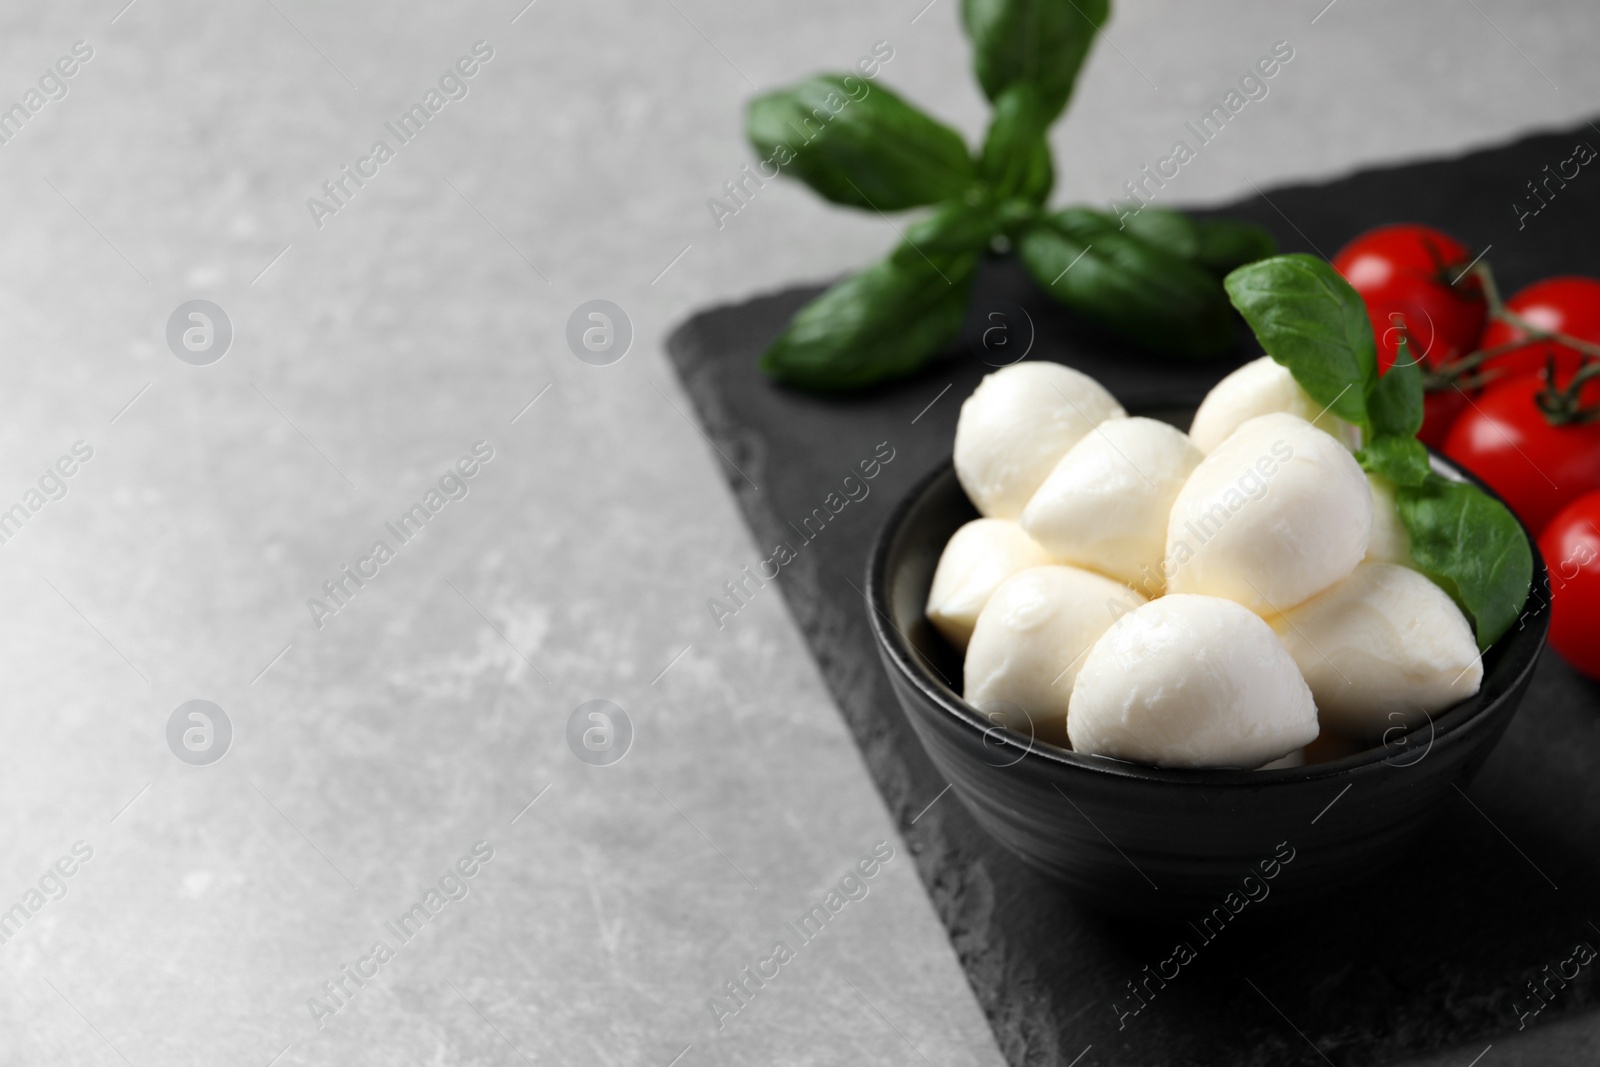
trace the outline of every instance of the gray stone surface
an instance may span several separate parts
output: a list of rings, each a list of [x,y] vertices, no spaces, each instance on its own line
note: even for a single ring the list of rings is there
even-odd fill
[[[852,61],[883,39],[896,50],[883,79],[974,136],[983,119],[951,1],[790,6],[687,0],[409,4],[114,2],[13,6],[0,13],[0,105],[18,99],[79,39],[95,54],[0,152],[7,225],[0,247],[0,509],[18,500],[80,439],[94,454],[0,551],[0,909],[21,900],[79,840],[94,852],[0,949],[0,1064],[645,1063],[997,1063],[993,1042],[903,851],[807,946],[784,929],[878,842],[902,848],[775,590],[717,630],[703,602],[757,556],[661,353],[661,337],[695,307],[858,265],[894,239],[887,221],[823,207],[801,189],[770,184],[719,231],[704,202],[750,158],[737,130],[750,91]],[[1274,40],[1291,40],[1297,58],[1170,191],[1172,202],[1209,202],[1272,183],[1499,139],[1596,111],[1592,4],[1428,3],[1321,2],[1184,4],[1169,0],[1121,10],[1056,138],[1067,195],[1100,200],[1153,159]],[[478,39],[495,51],[457,99],[317,229],[305,201],[356,159]],[[621,362],[595,368],[566,350],[568,314],[595,297],[626,308],[636,337]],[[595,697],[626,708],[636,737],[621,763],[591,767],[567,748],[568,714]],[[220,362],[192,367],[167,350],[167,317],[193,297],[225,308],[235,337]],[[223,707],[235,731],[225,758],[197,768],[168,750],[168,716],[197,697]],[[384,530],[480,439],[495,457],[403,547]],[[385,929],[480,840],[494,857],[405,945]],[[705,1000],[784,937],[796,956],[719,1031]],[[305,602],[382,537],[397,555],[319,630]],[[306,1002],[383,938],[396,956],[319,1028]]]

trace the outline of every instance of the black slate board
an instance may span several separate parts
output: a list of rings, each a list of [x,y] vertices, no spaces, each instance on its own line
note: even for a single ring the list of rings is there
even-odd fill
[[[976,343],[910,380],[840,399],[776,388],[755,369],[756,356],[817,288],[793,290],[697,315],[672,336],[670,353],[695,403],[760,546],[789,542],[799,552],[777,580],[902,832],[1004,1053],[1013,1065],[1092,1064],[1376,1064],[1460,1046],[1462,1067],[1487,1044],[1519,1028],[1518,1007],[1533,1006],[1524,984],[1566,961],[1580,940],[1599,948],[1600,861],[1600,686],[1581,678],[1548,652],[1503,744],[1427,845],[1337,907],[1268,928],[1250,924],[1248,911],[1121,1028],[1111,1002],[1126,999],[1125,984],[1170,954],[1177,932],[1119,925],[1081,908],[982,833],[931,766],[894,700],[873,646],[860,593],[869,545],[890,506],[915,479],[948,455],[960,403],[988,370]],[[1600,146],[1600,130],[1588,126],[1454,159],[1364,172],[1328,184],[1278,189],[1222,210],[1266,225],[1286,251],[1333,253],[1354,234],[1385,222],[1407,220],[1435,224],[1489,254],[1504,292],[1561,272],[1600,275],[1600,169],[1586,168],[1521,227],[1513,204],[1527,199],[1526,183],[1568,157],[1579,140]],[[1033,325],[1032,357],[1071,364],[1098,378],[1131,409],[1196,403],[1213,382],[1258,351],[1244,334],[1235,358],[1187,364],[1137,355],[1076,323],[1041,296],[1013,261],[993,260],[980,273],[971,315],[974,338],[996,310],[1008,313],[1019,342]],[[895,451],[863,500],[849,504],[809,542],[796,529],[882,441]],[[1600,1032],[1600,961],[1584,967],[1528,1025],[1585,1014]],[[1501,1043],[1492,1065],[1550,1062],[1537,1039]],[[1297,846],[1315,848],[1315,826]]]

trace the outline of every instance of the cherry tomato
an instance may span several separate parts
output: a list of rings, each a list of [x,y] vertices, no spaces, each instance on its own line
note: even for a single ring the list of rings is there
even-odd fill
[[[1458,417],[1447,436],[1443,451],[1489,484],[1528,527],[1537,533],[1568,500],[1600,488],[1600,422],[1553,425],[1536,403],[1536,396],[1546,388],[1543,376],[1530,373],[1491,386]]]
[[[1554,332],[1564,333],[1583,341],[1600,344],[1600,280],[1579,276],[1562,276],[1539,281],[1518,292],[1506,302],[1506,308],[1526,319],[1535,326]],[[1531,340],[1526,345],[1485,363],[1485,369],[1507,377],[1545,370],[1549,353],[1556,356],[1558,384],[1564,384],[1585,360],[1584,355],[1571,347],[1546,341]],[[1526,330],[1496,319],[1485,330],[1479,346],[1485,350],[1527,338]],[[1585,389],[1585,399],[1589,399],[1589,390]]]
[[[1424,394],[1424,421],[1416,437],[1424,443],[1435,448],[1442,449],[1451,427],[1460,414],[1470,406],[1470,402],[1477,394],[1471,390],[1464,391],[1453,384],[1437,390],[1430,390]]]
[[[1591,492],[1572,502],[1553,518],[1539,538],[1539,546],[1549,572],[1551,607],[1550,643],[1571,666],[1592,678],[1600,679],[1600,492]]]
[[[1375,229],[1354,239],[1331,263],[1363,298],[1378,341],[1379,371],[1385,371],[1395,362],[1401,322],[1410,338],[1413,359],[1420,358],[1428,368],[1441,368],[1476,348],[1485,323],[1487,308],[1478,278],[1472,276],[1456,281],[1474,257],[1464,245],[1438,230],[1415,224],[1396,224]]]

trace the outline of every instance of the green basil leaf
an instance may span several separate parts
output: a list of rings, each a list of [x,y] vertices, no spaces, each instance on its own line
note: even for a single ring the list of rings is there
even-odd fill
[[[1414,438],[1422,426],[1424,415],[1424,395],[1421,366],[1410,356],[1408,343],[1402,339],[1395,364],[1374,382],[1366,402],[1373,433],[1377,435],[1388,434]]]
[[[1256,225],[1230,219],[1195,219],[1179,211],[1129,204],[1112,218],[1120,218],[1122,227],[1137,238],[1218,274],[1224,274],[1238,267],[1272,255],[1276,250],[1276,242],[1269,232]]]
[[[977,255],[970,253],[893,256],[837,283],[799,311],[784,332],[761,356],[761,368],[788,384],[823,390],[856,388],[910,373],[953,344],[963,328]]]
[[[1097,33],[1109,16],[1109,0],[962,0],[963,21],[974,48],[974,65],[978,80],[989,100],[996,102],[1009,87],[1021,83],[1035,87],[1043,113],[1052,122],[1066,106],[1076,78]]]
[[[1209,270],[1224,274],[1239,267],[1274,255],[1277,249],[1277,241],[1268,230],[1254,224],[1232,219],[1194,219],[1199,245],[1194,260]]]
[[[961,196],[975,181],[974,165],[960,135],[884,88],[852,75],[819,75],[792,87],[759,96],[749,104],[746,135],[765,161],[806,182],[819,194],[839,204],[892,212]]]
[[[1475,625],[1479,649],[1486,650],[1517,621],[1527,598],[1533,575],[1532,553],[1525,530],[1504,506],[1473,486],[1430,474],[1421,486],[1397,488],[1395,496],[1399,514],[1410,536],[1412,557],[1421,570],[1450,594]]]
[[[1357,459],[1365,470],[1382,475],[1398,485],[1407,486],[1421,486],[1431,473],[1427,450],[1415,437],[1395,434],[1380,434],[1362,448],[1357,454]]]
[[[903,241],[890,256],[894,261],[914,265],[926,257],[938,262],[940,254],[980,252],[986,249],[994,236],[1003,229],[1003,221],[1000,207],[986,197],[969,200],[950,201],[942,205],[930,216],[906,228]]]
[[[1347,421],[1369,430],[1367,397],[1377,379],[1376,347],[1372,327],[1362,299],[1327,262],[1307,254],[1288,254],[1259,261],[1231,271],[1223,281],[1229,297],[1243,315],[1266,352],[1289,369],[1298,383],[1313,399]]]
[[[994,112],[979,162],[979,175],[1000,198],[1020,198],[1035,204],[1043,204],[1053,186],[1054,173],[1050,150],[1046,137],[1050,119],[1039,106],[1038,95],[1033,86],[1020,83],[1010,87],[995,101]]]
[[[1040,205],[1019,199],[1003,200],[995,209],[1000,230],[1014,241],[1018,238],[1022,230],[1036,222],[1044,213]]]
[[[1114,223],[1120,217],[1120,226],[1124,231],[1157,248],[1190,262],[1197,262],[1200,245],[1199,233],[1195,220],[1178,211],[1153,207],[1140,207],[1130,202],[1117,216],[1107,216]]]
[[[1232,350],[1235,335],[1234,320],[1218,280],[1192,264],[1119,231],[1105,216],[1085,208],[1071,208],[1038,219],[1022,231],[1019,247],[1024,264],[1041,287],[1079,315],[1161,354],[1209,357]]]

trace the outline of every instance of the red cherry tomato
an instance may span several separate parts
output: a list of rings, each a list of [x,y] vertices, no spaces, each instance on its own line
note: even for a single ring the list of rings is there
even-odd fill
[[[1506,308],[1542,329],[1567,334],[1580,340],[1600,344],[1600,280],[1578,276],[1562,276],[1539,281],[1518,292],[1506,302]],[[1565,384],[1585,359],[1584,355],[1571,347],[1546,341],[1530,340],[1528,344],[1486,362],[1485,369],[1506,377],[1545,370],[1549,354],[1556,356],[1558,384]],[[1485,330],[1479,348],[1488,349],[1522,340],[1528,336],[1525,330],[1496,319]]]
[[[1563,505],[1578,496],[1600,488],[1600,422],[1552,425],[1535,401],[1546,385],[1541,375],[1525,375],[1491,386],[1457,418],[1445,440],[1444,452],[1488,483],[1531,530],[1538,532]]]
[[[1478,279],[1473,275],[1456,282],[1474,256],[1465,246],[1438,230],[1415,224],[1396,224],[1375,229],[1354,239],[1331,263],[1363,298],[1378,341],[1380,371],[1385,371],[1395,362],[1401,323],[1410,338],[1412,359],[1420,358],[1429,369],[1443,367],[1476,348],[1488,311]]]
[[[1470,406],[1470,401],[1476,394],[1471,391],[1464,391],[1452,383],[1441,389],[1428,391],[1424,395],[1424,421],[1416,437],[1425,444],[1438,449],[1442,449],[1450,429],[1460,414]]]
[[[1600,679],[1600,492],[1591,492],[1570,503],[1551,520],[1538,540],[1549,574],[1551,606],[1550,643],[1571,666],[1592,678]]]

